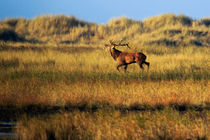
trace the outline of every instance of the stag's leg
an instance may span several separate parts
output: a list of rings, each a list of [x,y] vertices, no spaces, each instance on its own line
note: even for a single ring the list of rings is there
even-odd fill
[[[147,66],[147,71],[149,71],[149,69],[150,63],[145,61],[144,64],[148,65]]]
[[[143,63],[141,63],[140,66],[140,68],[144,71]]]
[[[136,63],[140,66],[140,67],[143,71],[144,70],[143,63],[145,62],[142,61],[140,61]]]
[[[125,64],[119,64],[117,67],[117,69],[120,73],[119,67],[123,66]]]
[[[124,70],[125,73],[127,69],[127,65],[125,65]]]

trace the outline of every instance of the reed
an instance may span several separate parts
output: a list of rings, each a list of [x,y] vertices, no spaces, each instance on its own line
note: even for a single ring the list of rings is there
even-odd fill
[[[82,112],[76,111],[69,113],[59,113],[55,115],[48,116],[35,118],[29,118],[25,117],[18,123],[17,128],[17,132],[20,138],[24,140],[29,139],[31,140],[36,139],[44,140],[49,139],[65,140],[78,139],[143,139],[208,139],[210,135],[209,118],[209,112],[188,112],[181,114],[174,110],[169,109],[165,109],[161,111],[149,112],[135,112],[123,113],[119,111],[107,110],[101,110],[94,112]]]

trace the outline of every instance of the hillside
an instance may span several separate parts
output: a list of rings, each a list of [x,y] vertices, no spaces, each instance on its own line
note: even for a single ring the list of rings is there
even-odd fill
[[[118,40],[125,40],[131,42],[133,46],[141,45],[150,46],[205,46],[210,47],[210,18],[205,18],[197,20],[194,20],[191,18],[183,15],[165,14],[159,16],[151,17],[142,21],[138,21],[123,17],[112,19],[106,24],[101,24],[91,23],[77,19],[76,17],[70,16],[58,15],[60,16],[41,16],[31,19],[16,18],[9,19],[5,19],[0,22],[0,40],[6,42],[20,42],[35,43],[54,44],[75,44],[80,43],[95,44],[103,42],[106,42],[111,39]]]

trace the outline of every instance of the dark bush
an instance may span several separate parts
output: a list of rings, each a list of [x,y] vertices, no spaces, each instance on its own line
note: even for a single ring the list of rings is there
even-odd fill
[[[178,46],[179,44],[179,42],[175,40],[171,40],[164,38],[166,39],[161,39],[153,41],[152,40],[149,44],[153,45],[157,45],[160,46],[158,45],[165,46]]]
[[[178,22],[179,20],[182,24],[183,25],[191,26],[192,25],[192,21],[193,21],[190,17],[182,15],[180,15],[176,18],[178,18]]]
[[[191,44],[195,46],[203,46],[202,42],[198,40],[191,40],[190,43]]]
[[[18,22],[18,19],[14,19],[13,18],[9,19],[6,19],[0,22],[0,23],[5,25],[5,24],[10,26],[11,27],[15,27]]]
[[[3,29],[1,30],[0,31],[0,40],[9,41],[24,41],[24,38],[19,36],[14,30],[10,29]]]
[[[205,26],[209,26],[210,24],[210,18],[205,18],[207,19],[202,19],[201,21]]]

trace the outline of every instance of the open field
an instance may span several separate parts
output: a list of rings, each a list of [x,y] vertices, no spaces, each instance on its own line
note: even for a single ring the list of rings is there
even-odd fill
[[[164,98],[170,98],[171,94],[174,98],[169,100],[180,100],[180,101],[192,104],[205,105],[209,100],[209,90],[210,66],[209,55],[210,53],[208,48],[197,48],[190,47],[186,48],[178,49],[172,53],[167,53],[163,55],[148,53],[148,60],[151,64],[150,72],[146,72],[141,71],[137,64],[128,65],[128,73],[121,72],[119,73],[116,69],[116,62],[111,58],[109,53],[102,49],[86,48],[66,48],[63,50],[58,48],[39,50],[11,50],[1,51],[0,59],[1,71],[1,87],[0,92],[2,97],[1,99],[1,105],[23,106],[29,104],[63,105],[80,100],[87,100],[92,99],[93,101],[98,98],[104,100],[106,96],[112,98],[118,97],[121,105],[128,105],[135,102],[142,104],[146,103],[153,104],[164,104],[169,101]],[[138,101],[129,101],[129,97]],[[158,96],[158,100],[152,100]],[[112,104],[109,99],[106,100]],[[115,104],[119,104],[115,100]],[[71,52],[65,51],[65,49],[70,51]]]
[[[1,47],[0,56],[0,93],[1,119],[4,121],[17,121],[17,129],[15,130],[22,139],[33,139],[39,137],[39,139],[107,139],[192,139],[208,139],[210,136],[210,128],[208,124],[210,123],[210,65],[209,48],[186,47],[180,48],[171,48],[163,47],[146,49],[144,53],[148,56],[147,60],[152,64],[149,72],[141,71],[137,64],[128,65],[128,73],[120,72],[116,71],[116,63],[111,57],[109,53],[103,50],[103,46],[95,47],[59,47],[19,46],[14,44],[14,46]],[[121,46],[119,49],[124,50]]]

